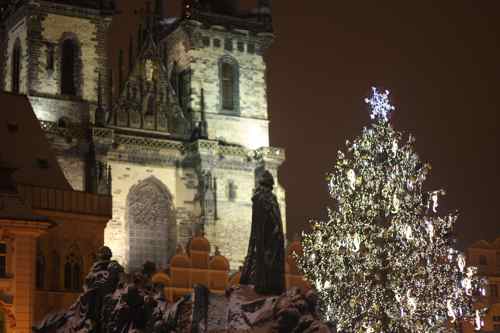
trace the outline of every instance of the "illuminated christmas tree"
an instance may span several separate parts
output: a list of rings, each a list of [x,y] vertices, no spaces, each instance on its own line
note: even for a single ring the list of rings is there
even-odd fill
[[[438,198],[446,193],[442,190],[424,191],[424,182],[431,169],[430,165],[422,163],[414,150],[414,137],[404,139],[402,134],[393,129],[389,121],[391,113],[395,109],[389,102],[389,91],[379,92],[373,87],[373,96],[365,101],[371,108],[372,124],[363,130],[362,135],[346,145],[346,152],[338,152],[337,162],[328,178],[330,194],[336,205],[328,211],[328,220],[324,222],[313,222],[313,231],[303,237],[303,256],[298,258],[299,264],[307,279],[312,282],[318,292],[324,319],[334,321],[341,332],[452,332],[461,320],[471,320],[477,328],[481,328],[481,312],[474,310],[472,305],[479,293],[484,293],[484,281],[477,277],[475,268],[466,266],[465,257],[453,248],[455,241],[451,233],[458,214],[438,215]]]

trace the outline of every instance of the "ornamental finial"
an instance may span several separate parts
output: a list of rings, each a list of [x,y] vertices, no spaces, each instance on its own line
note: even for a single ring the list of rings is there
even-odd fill
[[[365,103],[369,104],[371,108],[371,116],[370,114],[371,119],[380,119],[384,121],[388,121],[390,113],[395,110],[394,106],[390,104],[389,97],[390,93],[387,89],[385,92],[379,92],[376,87],[372,87],[373,94],[371,98],[365,98]]]

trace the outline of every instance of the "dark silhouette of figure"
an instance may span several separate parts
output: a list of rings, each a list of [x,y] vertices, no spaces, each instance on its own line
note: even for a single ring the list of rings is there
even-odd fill
[[[273,192],[274,180],[270,172],[266,170],[263,174],[253,197],[251,233],[248,250],[241,276],[240,283],[254,285],[256,293],[267,294],[282,294],[285,290],[284,267],[284,237],[280,211],[277,199]]]

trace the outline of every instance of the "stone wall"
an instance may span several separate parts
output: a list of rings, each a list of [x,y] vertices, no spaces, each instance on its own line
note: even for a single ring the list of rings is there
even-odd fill
[[[64,39],[71,38],[75,40],[80,49],[78,62],[81,63],[80,73],[76,74],[81,76],[79,80],[81,87],[78,87],[79,91],[79,96],[86,101],[97,101],[97,87],[99,68],[100,62],[96,51],[98,48],[96,36],[97,36],[97,26],[92,20],[85,18],[74,17],[52,14],[42,15],[41,28],[42,26],[41,37],[44,42],[37,63],[38,82],[32,85],[32,89],[39,93],[52,95],[56,95],[60,94],[61,61],[61,44]],[[54,48],[54,66],[52,70],[48,68],[47,63],[49,47]]]
[[[229,259],[231,270],[237,270],[246,256],[250,234],[252,209],[251,208],[251,199],[255,185],[255,177],[252,169],[233,169],[221,167],[214,169],[214,175],[217,179],[217,195],[218,219],[206,226],[207,237],[213,245],[219,247],[221,251]],[[234,199],[230,198],[229,194],[230,186],[234,186]],[[231,183],[235,185],[228,185]]]
[[[139,213],[146,224],[154,220],[162,221],[156,214],[160,214],[160,208],[155,206],[152,195],[144,200],[136,198],[132,204],[128,202],[130,194],[147,182],[154,184],[165,196],[165,205],[171,205],[170,210],[172,214],[162,218],[168,222],[164,228],[169,229],[166,238],[165,260],[172,256],[177,245],[186,245],[196,231],[196,227],[202,220],[202,208],[199,173],[200,166],[206,164],[198,159],[208,157],[196,150],[197,145],[187,147],[166,139],[161,145],[178,148],[154,148],[150,146],[134,146],[131,140],[128,144],[119,144],[108,152],[106,159],[112,171],[113,219],[108,224],[106,230],[105,243],[110,246],[118,259],[125,267],[135,269],[139,267],[128,267],[129,258],[135,256],[130,241],[130,218],[137,214],[129,211],[140,200],[139,210],[150,209],[145,214]],[[213,245],[218,247],[230,260],[231,270],[237,270],[242,263],[246,254],[250,233],[252,209],[251,200],[255,186],[256,169],[259,164],[253,157],[255,151],[236,148],[219,147],[215,142],[209,146],[214,150],[208,155],[211,160],[209,169],[216,183],[216,216],[209,218],[205,228],[206,237]],[[276,192],[282,206],[284,230],[286,230],[286,221],[284,213],[284,191],[277,186]],[[157,251],[150,247],[160,240],[151,236],[151,242],[145,239],[142,251]],[[276,169],[270,169],[275,176]],[[205,145],[211,141],[202,141]],[[268,166],[275,168],[278,164]],[[167,264],[162,260],[161,265]]]
[[[167,44],[167,50],[169,54],[169,68],[172,69],[174,61],[180,70],[191,69],[191,107],[197,114],[197,119],[202,118],[200,113],[203,109],[207,113],[208,131],[209,139],[218,139],[231,143],[239,144],[254,149],[269,145],[269,141],[267,105],[267,88],[265,79],[266,67],[262,54],[257,53],[258,46],[257,41],[247,33],[222,30],[214,28],[204,29],[200,27],[194,28],[190,25],[191,34],[186,32],[186,27],[182,27],[168,37]],[[236,107],[234,111],[223,110],[221,100],[221,92],[220,63],[221,59],[229,59],[237,66],[238,94],[236,101]],[[203,89],[204,105],[202,105],[201,94]]]
[[[153,180],[167,190],[172,199],[172,210],[176,213],[171,221],[166,222],[175,224],[174,235],[170,234],[164,242],[177,242],[185,245],[191,235],[192,216],[189,214],[178,214],[184,210],[188,212],[193,212],[193,199],[195,195],[195,191],[187,187],[184,181],[185,177],[189,177],[191,171],[177,168],[175,166],[163,165],[151,165],[134,163],[117,160],[112,157],[107,161],[112,169],[112,182],[113,186],[112,190],[113,200],[113,218],[108,224],[105,234],[105,243],[111,247],[117,259],[128,268],[129,242],[129,228],[127,219],[128,209],[128,197],[132,188],[144,181]],[[168,249],[165,258],[174,253],[177,244],[168,244]],[[144,246],[150,246],[146,241]],[[151,205],[148,209],[152,209]]]
[[[62,119],[71,124],[88,124],[93,110],[94,106],[86,102],[72,100],[68,98],[65,98],[59,95],[58,97],[53,97],[29,96],[33,109],[38,119],[44,121],[57,122]]]

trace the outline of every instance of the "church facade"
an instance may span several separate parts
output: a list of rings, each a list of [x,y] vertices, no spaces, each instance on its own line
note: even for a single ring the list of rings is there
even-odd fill
[[[118,20],[115,5],[111,0],[40,1],[14,0],[5,5],[2,11],[2,88],[7,91],[27,95],[39,120],[55,151],[64,174],[74,189],[113,196],[113,212],[105,230],[104,240],[121,263],[129,270],[139,269],[146,260],[154,261],[159,268],[165,267],[179,245],[185,246],[194,234],[201,233],[230,260],[231,270],[237,270],[246,255],[251,222],[251,199],[256,182],[263,170],[268,170],[277,178],[278,169],[285,159],[284,150],[270,146],[265,62],[264,54],[274,40],[270,1],[259,0],[254,9],[245,11],[239,10],[237,1],[184,1],[181,18],[164,18],[162,1],[143,7],[141,23],[137,30],[118,52],[117,61],[110,59],[110,46],[114,36],[109,33],[111,25],[128,25]],[[285,190],[278,185],[276,190],[285,223]],[[125,65],[125,52],[129,61]]]

